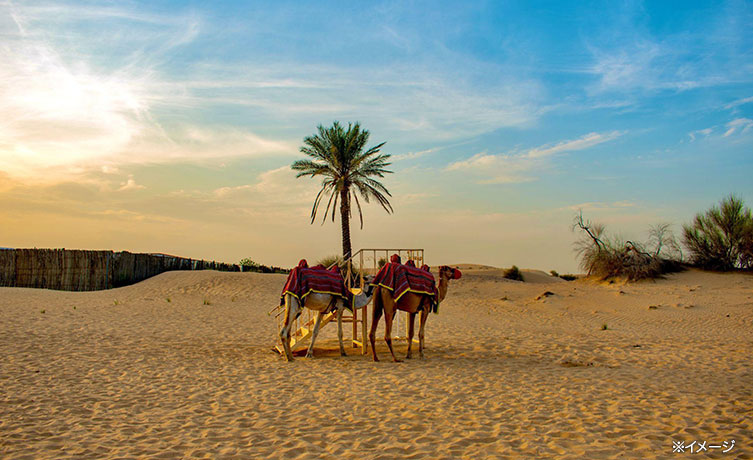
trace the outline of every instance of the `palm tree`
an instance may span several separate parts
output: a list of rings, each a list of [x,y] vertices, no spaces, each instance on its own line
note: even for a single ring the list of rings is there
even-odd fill
[[[386,169],[391,163],[387,161],[391,155],[378,153],[385,143],[381,143],[364,151],[369,135],[369,130],[362,130],[358,121],[354,124],[349,123],[346,129],[336,121],[328,129],[319,124],[317,134],[305,138],[300,151],[311,158],[295,161],[291,166],[292,170],[299,171],[296,177],[307,176],[323,176],[321,188],[315,199],[311,213],[311,224],[315,221],[319,206],[328,194],[329,197],[322,221],[323,225],[332,207],[331,217],[333,222],[339,198],[342,233],[343,258],[347,260],[351,255],[350,227],[351,209],[351,199],[355,200],[360,218],[361,228],[363,228],[363,216],[358,194],[368,203],[373,197],[389,214],[394,210],[385,195],[392,197],[390,193],[376,178],[383,178],[384,174],[393,172]]]

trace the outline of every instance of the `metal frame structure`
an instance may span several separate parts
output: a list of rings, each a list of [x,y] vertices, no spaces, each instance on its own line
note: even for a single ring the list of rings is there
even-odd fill
[[[383,264],[389,262],[390,255],[398,254],[403,261],[412,260],[419,267],[425,263],[424,250],[416,248],[370,248],[357,251],[348,259],[343,262],[343,276],[347,288],[355,295],[360,294],[365,287],[365,277],[369,275],[374,276]],[[368,348],[367,330],[368,326],[368,305],[357,311],[354,307],[350,315],[343,313],[343,323],[352,323],[352,334],[351,341],[353,348],[361,347],[361,354],[366,355]],[[291,332],[291,350],[302,349],[312,335],[317,313],[305,308],[302,313],[294,322]],[[405,336],[396,336],[395,339],[404,338],[408,336],[408,324],[406,312],[400,312],[396,317],[395,331],[405,330]],[[268,313],[274,314],[278,332],[282,327],[284,321],[285,305],[278,305]],[[324,316],[320,327],[324,327],[328,323],[336,319],[336,311]],[[279,338],[275,349],[281,353],[285,353]]]

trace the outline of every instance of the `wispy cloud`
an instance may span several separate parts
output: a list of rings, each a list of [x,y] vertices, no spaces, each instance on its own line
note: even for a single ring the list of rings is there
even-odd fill
[[[635,208],[637,203],[627,200],[608,203],[604,202],[586,202],[572,205],[561,208],[562,210],[594,212],[595,211],[623,211],[628,208]]]
[[[687,134],[690,138],[691,142],[695,141],[698,136],[708,137],[712,132],[713,131],[713,127],[709,127],[711,128],[707,128],[693,131]]]
[[[753,120],[746,118],[738,118],[731,121],[726,124],[727,129],[723,135],[723,137],[728,137],[737,132],[741,134],[748,132],[753,126]]]
[[[296,179],[294,171],[287,165],[260,173],[257,178],[257,182],[253,184],[248,184],[218,188],[212,191],[212,195],[217,198],[237,198],[245,196],[257,198],[264,197],[265,203],[272,202],[276,204],[287,203],[296,205],[312,201],[312,192],[318,187],[318,182],[306,179]]]
[[[489,154],[485,152],[478,153],[468,159],[452,163],[445,170],[450,171],[471,171],[483,176],[491,176],[490,178],[482,180],[482,183],[506,183],[527,182],[537,179],[531,175],[531,172],[545,165],[547,159],[563,152],[583,150],[615,139],[621,136],[625,132],[614,131],[603,133],[589,133],[578,139],[563,141],[553,145],[542,146],[530,149],[522,153],[504,154]]]
[[[748,97],[736,100],[724,106],[725,109],[732,109],[745,104],[753,103],[753,96],[749,97]]]
[[[197,80],[175,81],[164,87],[174,103],[198,109],[222,105],[255,108],[271,120],[310,122],[312,113],[319,119],[337,119],[368,120],[372,131],[389,131],[413,141],[428,140],[451,140],[470,137],[504,127],[525,127],[534,123],[551,108],[542,103],[544,89],[537,81],[506,76],[498,81],[481,86],[465,83],[463,79],[418,63],[392,65],[388,68],[339,66],[334,64],[318,65],[296,62],[243,62],[233,66],[222,63],[202,65],[201,72],[212,76]]]
[[[564,141],[550,147],[542,147],[531,149],[524,156],[531,158],[536,158],[547,157],[562,152],[569,151],[582,150],[615,139],[624,133],[616,130],[608,133],[590,133],[576,140]]]
[[[201,40],[204,20],[194,12],[178,12],[173,16],[146,12],[126,6],[102,6],[89,9],[75,4],[0,5],[10,16],[16,30],[8,33],[13,46],[0,47],[0,117],[8,121],[0,129],[0,169],[17,177],[56,176],[132,162],[198,161],[226,156],[294,154],[302,133],[288,127],[339,119],[368,121],[371,132],[391,132],[391,139],[429,140],[436,141],[465,139],[504,127],[523,127],[532,125],[551,108],[542,103],[544,88],[534,79],[516,77],[491,68],[503,76],[480,85],[470,82],[489,72],[490,66],[459,55],[454,58],[465,65],[438,69],[434,62],[395,63],[389,66],[356,66],[327,62],[320,64],[299,61],[269,60],[259,56],[231,61],[206,59],[185,65],[178,76],[166,64],[180,48]],[[82,26],[114,29],[95,41],[78,29]],[[215,117],[224,121],[203,125],[198,122],[222,111],[245,115]],[[433,152],[431,148],[394,157],[398,160],[415,159]],[[255,131],[241,126],[248,117]],[[276,139],[258,133],[273,131]],[[67,36],[62,47],[57,36]]]
[[[180,119],[158,119],[154,110],[164,113],[166,107],[174,111],[182,102],[180,94],[163,91],[169,85],[157,68],[163,56],[197,39],[200,21],[193,15],[166,16],[142,13],[116,7],[84,8],[73,5],[37,5],[17,7],[11,4],[0,5],[0,13],[8,13],[16,30],[7,30],[8,46],[0,47],[0,117],[5,121],[0,128],[0,169],[13,176],[53,181],[91,169],[109,168],[116,171],[118,164],[190,161],[247,155],[290,153],[295,149],[289,144],[267,139],[249,131],[231,126],[202,126]],[[127,38],[124,44],[105,43],[102,49],[89,49],[91,40],[76,41],[75,24],[93,21],[122,21],[113,24],[118,36]],[[93,63],[98,53],[120,52],[122,56],[113,56],[114,68],[102,68]],[[61,27],[70,27],[74,31],[68,40],[73,46],[61,47],[52,39]],[[170,127],[169,132],[162,126],[165,120]],[[150,27],[143,31],[142,24]]]
[[[117,189],[119,190],[117,191],[125,191],[145,189],[146,187],[142,185],[136,183],[136,182],[133,177],[133,175],[129,175],[127,181],[121,183],[121,187]]]
[[[654,92],[665,90],[680,92],[702,87],[721,85],[736,80],[733,77],[706,71],[691,64],[687,55],[688,51],[681,44],[659,43],[646,38],[638,38],[635,43],[619,48],[593,48],[594,62],[589,72],[598,77],[598,83],[591,91],[595,93],[627,93],[638,91]]]
[[[660,31],[648,25],[656,19],[651,16],[655,8],[637,2],[627,2],[599,13],[602,26],[592,31],[586,42],[593,60],[586,72],[594,75],[597,79],[590,89],[592,95],[618,94],[631,95],[636,100],[662,91],[679,93],[695,89],[750,82],[750,36],[747,25],[751,18],[751,9],[733,2],[721,5],[712,12],[706,11],[703,19],[693,23],[693,27],[685,27],[672,31]],[[678,21],[688,21],[678,16]]]
[[[432,148],[414,152],[410,152],[403,154],[399,154],[391,155],[391,159],[396,161],[409,160],[420,158],[435,152],[440,149],[437,147]]]

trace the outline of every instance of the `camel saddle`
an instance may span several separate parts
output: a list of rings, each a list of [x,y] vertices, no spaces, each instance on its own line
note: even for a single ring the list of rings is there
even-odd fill
[[[305,260],[301,260],[298,266],[292,269],[289,275],[281,294],[280,305],[284,305],[284,299],[286,294],[291,294],[303,302],[306,296],[313,292],[341,297],[346,300],[346,305],[350,305],[350,294],[345,286],[344,280],[337,266],[328,271],[324,266],[320,265],[309,268]]]
[[[406,264],[394,263],[392,262],[384,265],[371,284],[375,286],[380,286],[393,292],[393,296],[396,302],[407,292],[411,292],[416,294],[429,295],[434,305],[438,305],[438,291],[434,277],[426,265],[419,269],[409,260]]]

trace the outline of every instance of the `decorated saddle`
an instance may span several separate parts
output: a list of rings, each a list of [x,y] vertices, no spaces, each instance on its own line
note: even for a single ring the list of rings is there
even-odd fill
[[[291,294],[303,302],[306,296],[313,292],[342,297],[348,301],[350,297],[345,286],[344,280],[337,266],[333,267],[330,271],[323,266],[319,265],[309,268],[305,258],[299,262],[298,266],[292,269],[289,275],[286,283],[282,291],[280,305],[284,305],[284,299],[286,294]],[[347,306],[351,302],[346,302]]]
[[[412,260],[407,261],[406,264],[399,263],[399,258],[393,256],[390,263],[386,264],[377,274],[375,278],[371,284],[375,286],[379,285],[393,292],[393,296],[396,302],[407,292],[411,292],[417,294],[424,294],[432,296],[432,301],[434,305],[438,305],[438,292],[435,280],[427,265],[422,266],[420,269],[416,267]]]

